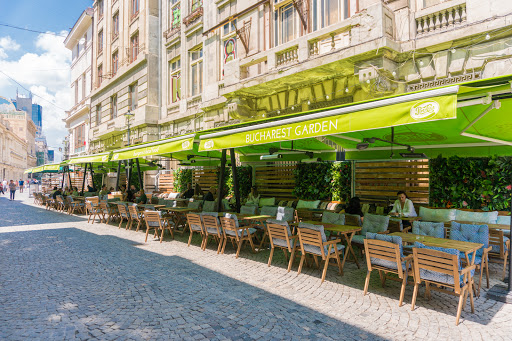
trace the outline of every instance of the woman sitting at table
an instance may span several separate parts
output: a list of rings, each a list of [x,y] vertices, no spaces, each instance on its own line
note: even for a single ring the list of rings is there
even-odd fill
[[[416,217],[417,215],[413,204],[411,200],[407,198],[407,194],[403,191],[399,191],[397,194],[398,198],[395,202],[392,210],[390,213],[391,216],[410,217]]]
[[[354,215],[358,215],[362,218],[364,215],[364,213],[362,212],[360,200],[358,197],[353,197],[351,198],[350,198],[346,208],[345,211],[345,213]]]
[[[99,193],[100,197],[103,198],[104,196],[109,194],[110,193],[107,189],[107,186],[105,185],[103,185]]]
[[[209,188],[208,192],[204,195],[203,200],[206,201],[213,201],[215,200],[214,195],[216,191],[215,186],[214,188],[213,186]]]
[[[77,187],[73,187],[73,190],[71,194],[73,196],[79,196],[78,188]]]
[[[137,199],[136,198],[136,203],[141,204],[147,204],[148,199],[143,189],[142,189],[139,191],[139,195]]]
[[[126,201],[130,202],[134,202],[135,200],[135,195],[137,192],[135,185],[132,184],[128,190],[126,192]]]
[[[194,196],[196,196],[200,197],[204,196],[204,194],[202,190],[201,189],[201,188],[197,182],[194,189]]]
[[[260,198],[260,196],[257,190],[257,188],[256,186],[252,186],[251,188],[251,192],[249,194],[247,198],[246,205],[251,205],[258,206]]]

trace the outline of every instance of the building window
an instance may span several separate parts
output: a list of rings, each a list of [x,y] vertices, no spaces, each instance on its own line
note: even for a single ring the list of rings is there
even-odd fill
[[[98,67],[98,86],[100,86],[102,82],[103,78],[103,67],[101,63]]]
[[[181,60],[177,59],[169,63],[170,85],[170,103],[174,103],[180,100],[181,98]]]
[[[275,28],[275,39],[276,45],[282,44],[297,38],[298,32],[298,16],[292,2],[277,9],[274,14]]]
[[[170,4],[169,9],[170,7],[169,22],[169,28],[172,29],[176,28],[180,25],[181,21],[181,10],[180,1],[178,0],[170,0]]]
[[[135,83],[129,86],[129,91],[128,96],[129,94],[128,102],[129,110],[134,110],[137,108],[138,104],[138,87],[137,83]]]
[[[441,0],[422,0],[423,4],[423,8],[425,8],[433,6],[441,3],[445,1]]]
[[[98,54],[102,53],[103,47],[103,30],[100,30],[98,34]]]
[[[201,0],[192,0],[191,11],[192,12],[193,12],[199,8],[202,7],[203,3],[203,1]]]
[[[343,19],[347,19],[349,16],[349,0],[313,0],[311,5],[312,7],[311,11],[312,27],[313,32],[318,29],[326,27],[337,23]]]
[[[101,104],[97,104],[99,105],[96,105],[96,126],[99,126],[101,122]]]
[[[222,42],[221,61],[222,65],[221,70],[221,80],[224,76],[224,65],[232,60],[236,59],[237,50],[236,49],[237,45],[236,32],[236,19],[231,22],[224,25],[222,29]]]
[[[98,12],[99,18],[100,20],[103,16],[104,12],[104,4],[103,0],[98,0],[97,5],[98,3]]]
[[[131,14],[132,18],[136,16],[139,12],[139,0],[131,0]]]
[[[87,45],[88,41],[88,38],[87,31],[84,35],[83,40],[84,38],[84,49]]]
[[[78,86],[78,80],[74,82],[75,98],[75,104],[79,103],[78,102],[78,93],[79,95]]]
[[[86,95],[86,85],[87,87],[86,78],[86,74],[85,72],[82,76],[82,99],[85,99]]]
[[[190,52],[191,77],[191,95],[194,96],[201,94],[203,89],[203,51],[202,47]]]
[[[115,95],[111,97],[111,102],[110,119],[113,119],[117,117],[117,95]]]
[[[119,12],[116,12],[113,17],[112,30],[112,40],[113,40],[118,37],[119,33]]]
[[[130,63],[136,60],[138,55],[139,49],[139,35],[137,31],[130,39]]]
[[[74,148],[75,153],[77,153],[85,150],[85,143],[86,145],[85,136],[85,123],[74,128],[74,139],[75,143]]]
[[[115,51],[112,55],[112,76],[116,75],[117,71],[118,71],[119,63],[119,56],[118,51]]]

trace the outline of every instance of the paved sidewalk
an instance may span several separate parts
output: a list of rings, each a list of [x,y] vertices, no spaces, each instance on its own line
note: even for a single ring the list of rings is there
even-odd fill
[[[144,244],[144,233],[131,231],[100,223],[88,224],[84,218],[45,210],[34,206],[26,193],[17,196],[23,200],[11,202],[0,195],[0,256],[0,340],[132,339],[136,340],[157,339],[278,340],[287,339],[396,340],[419,339],[510,340],[512,333],[512,306],[485,299],[485,290],[475,303],[475,314],[470,313],[468,304],[458,327],[454,325],[458,298],[434,292],[431,302],[419,297],[415,311],[410,310],[412,287],[407,289],[404,307],[398,308],[399,284],[391,281],[383,289],[374,275],[370,284],[370,294],[365,297],[361,294],[367,269],[347,263],[343,277],[338,275],[332,266],[325,282],[320,286],[320,270],[308,267],[300,276],[296,276],[297,262],[290,273],[286,273],[286,262],[282,253],[276,252],[272,267],[267,267],[268,251],[255,254],[244,248],[239,259],[235,259],[233,248],[228,245],[225,255],[217,255],[213,244],[204,252],[199,249],[200,240],[195,239],[189,248],[186,243],[188,236],[177,235],[174,241],[168,235],[162,243],[151,240]],[[491,285],[498,283],[500,265],[491,266]]]

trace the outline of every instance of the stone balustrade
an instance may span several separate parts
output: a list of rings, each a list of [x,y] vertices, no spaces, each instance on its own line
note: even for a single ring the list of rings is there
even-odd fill
[[[282,51],[277,52],[276,55],[276,65],[277,67],[282,66],[288,64],[294,63],[298,61],[298,45],[292,47]]]
[[[456,5],[424,15],[420,16],[416,18],[416,32],[418,36],[430,33],[437,33],[442,30],[458,25],[466,21],[467,17],[466,8],[466,3],[461,3]]]

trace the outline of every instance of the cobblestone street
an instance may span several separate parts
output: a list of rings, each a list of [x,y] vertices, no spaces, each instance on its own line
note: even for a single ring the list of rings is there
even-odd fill
[[[297,261],[289,274],[286,270],[286,262],[281,252],[275,254],[272,268],[267,267],[268,251],[252,254],[246,247],[238,260],[233,249],[229,244],[224,255],[218,255],[212,243],[204,253],[199,247],[200,239],[194,239],[191,246],[187,248],[188,235],[177,235],[174,241],[168,235],[161,244],[151,238],[144,244],[144,232],[131,231],[100,223],[88,224],[84,216],[71,216],[35,206],[24,192],[13,202],[0,195],[0,255],[0,340],[16,340],[131,339],[135,340],[158,339],[198,340],[202,339],[233,340],[271,339],[404,340],[412,339],[425,340],[510,340],[512,336],[512,307],[485,298],[486,287],[475,303],[475,313],[471,315],[468,301],[459,326],[454,326],[458,298],[434,292],[430,302],[425,299],[421,288],[415,311],[411,311],[412,285],[407,288],[404,306],[398,307],[400,285],[390,280],[383,289],[377,275],[372,277],[367,297],[362,295],[366,269],[364,265],[359,269],[352,263],[346,263],[344,276],[339,276],[333,266],[329,269],[325,283],[320,285],[321,270],[305,267],[302,274],[297,276]],[[491,263],[491,287],[499,282],[501,265]]]

